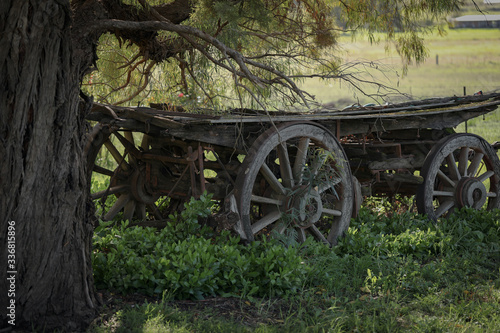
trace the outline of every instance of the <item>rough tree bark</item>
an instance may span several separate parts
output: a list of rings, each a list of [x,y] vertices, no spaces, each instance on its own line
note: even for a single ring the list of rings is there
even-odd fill
[[[57,327],[72,331],[82,330],[96,314],[96,303],[90,258],[92,230],[91,211],[87,205],[87,183],[84,156],[82,152],[85,121],[79,107],[79,73],[81,64],[75,61],[71,39],[71,13],[69,0],[1,0],[0,5],[0,258],[0,302],[1,328],[12,324],[12,311],[5,311],[10,301],[15,299],[15,329],[34,326],[50,330]],[[15,268],[7,266],[7,238],[9,221],[15,221]],[[10,297],[13,284],[4,278],[7,271],[16,271],[7,276],[14,276],[14,297]]]

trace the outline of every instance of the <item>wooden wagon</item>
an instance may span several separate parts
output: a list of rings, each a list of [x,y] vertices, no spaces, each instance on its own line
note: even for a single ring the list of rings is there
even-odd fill
[[[88,119],[97,122],[86,149],[89,157],[89,170],[110,179],[106,189],[92,194],[93,199],[104,201],[107,197],[116,196],[114,203],[103,207],[102,218],[109,221],[121,213],[123,219],[161,219],[164,212],[174,210],[192,196],[196,197],[206,191],[222,203],[223,208],[233,219],[233,228],[243,239],[251,240],[260,233],[282,232],[291,227],[297,229],[300,241],[309,234],[321,241],[333,246],[358,210],[364,195],[416,195],[417,210],[435,220],[450,215],[454,210],[465,206],[480,209],[500,208],[500,164],[496,151],[498,144],[490,144],[477,135],[454,132],[453,128],[463,122],[495,110],[500,103],[500,94],[432,99],[382,106],[354,106],[341,110],[322,108],[305,112],[266,112],[244,109],[230,110],[220,115],[185,112],[167,105],[151,107],[123,107],[95,104]],[[103,158],[103,151],[111,157]]]

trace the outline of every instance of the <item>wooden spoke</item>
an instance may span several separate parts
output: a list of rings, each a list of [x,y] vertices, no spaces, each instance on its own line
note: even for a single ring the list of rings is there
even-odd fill
[[[340,184],[342,180],[341,178],[333,178],[319,184],[318,188],[317,189],[318,193],[321,194],[330,189],[335,192],[335,191],[334,187]]]
[[[135,144],[133,133],[129,131],[125,131],[124,134],[124,136],[130,143]]]
[[[132,198],[132,194],[125,194],[118,197],[118,198],[114,205],[109,210],[104,217],[104,220],[108,221],[113,219],[125,206]]]
[[[467,172],[470,177],[474,177],[477,173],[480,165],[483,159],[484,155],[483,153],[479,152],[475,152],[474,156],[468,168],[468,172]]]
[[[331,244],[319,229],[314,225],[307,229],[310,231],[314,238],[328,245],[332,245]]]
[[[300,184],[302,181],[302,175],[304,168],[306,164],[308,149],[310,142],[310,138],[304,137],[299,140],[299,144],[297,149],[297,153],[295,159],[293,167],[293,177],[296,184]]]
[[[142,221],[143,220],[145,220],[147,216],[146,211],[146,204],[137,202],[136,205],[136,210],[137,218]]]
[[[149,184],[146,185],[147,179],[145,175],[145,163],[137,163],[142,156],[141,151],[149,151],[149,138],[146,134],[142,136],[140,149],[135,143],[134,133],[130,131],[116,132],[103,131],[100,135],[94,135],[95,139],[90,146],[95,147],[90,150],[88,164],[92,169],[92,177],[108,177],[107,181],[111,184],[109,188],[91,193],[92,200],[100,200],[103,218],[107,220],[112,220],[122,211],[124,220],[137,218],[144,221],[147,217],[148,212],[152,212],[156,218],[163,218],[154,204],[158,197],[155,191],[150,190]],[[103,203],[108,200],[117,199],[112,205]],[[110,157],[104,160],[102,155]]]
[[[121,153],[118,150],[109,139],[104,144],[107,149],[115,160],[118,165],[125,171],[126,171],[130,168],[129,167]]]
[[[452,208],[455,206],[453,205],[455,205],[453,200],[450,200],[446,201],[439,206],[435,213],[438,218],[441,217],[441,216]]]
[[[125,184],[112,187],[108,189],[93,193],[91,195],[92,200],[100,199],[104,196],[116,194],[121,193],[128,191],[129,191],[130,187],[128,185]]]
[[[322,213],[333,216],[335,216],[339,217],[342,216],[342,211],[339,211],[339,210],[324,208],[323,206]]]
[[[483,182],[487,179],[491,177],[495,174],[494,171],[490,170],[489,170],[477,177],[481,182]]]
[[[114,176],[114,171],[109,170],[103,167],[96,165],[93,166],[93,171],[107,176],[112,177]]]
[[[446,157],[447,161],[448,169],[450,174],[450,178],[456,180],[460,180],[461,178],[460,172],[459,172],[455,158],[452,152]]]
[[[251,197],[251,201],[255,203],[259,203],[272,205],[281,206],[283,203],[283,201],[279,199],[270,198],[261,196],[253,195]]]
[[[133,134],[131,131],[125,131],[124,133],[124,137],[131,143],[135,146],[135,142]],[[130,163],[136,163],[136,159],[130,154],[128,154],[128,158]]]
[[[456,194],[454,192],[444,191],[434,191],[433,194],[433,196],[442,197],[452,197]]]
[[[451,186],[454,187],[456,186],[456,183],[447,176],[442,170],[438,170],[437,172],[437,176],[445,183],[446,183]]]
[[[461,177],[463,177],[467,176],[467,169],[468,165],[470,148],[468,147],[462,147],[460,151],[458,167],[458,171]]]
[[[251,227],[254,234],[258,232],[264,228],[275,222],[281,217],[281,213],[280,212],[276,210],[269,213],[259,220],[252,225]]]
[[[285,230],[286,232],[287,227],[285,223],[276,223],[276,224],[273,230],[277,233],[280,234],[284,234]]]
[[[148,151],[149,149],[149,143],[150,139],[149,135],[145,134],[144,133],[141,142],[141,147],[143,151]]]
[[[133,219],[136,206],[136,201],[134,200],[129,200],[124,207],[123,220],[133,221],[131,220]]]
[[[294,182],[290,160],[287,147],[286,146],[286,142],[281,142],[277,147],[278,155],[280,166],[282,181],[285,187],[290,188],[294,187]]]
[[[267,165],[265,163],[261,166],[260,171],[271,187],[276,193],[283,195],[286,193],[285,189]]]

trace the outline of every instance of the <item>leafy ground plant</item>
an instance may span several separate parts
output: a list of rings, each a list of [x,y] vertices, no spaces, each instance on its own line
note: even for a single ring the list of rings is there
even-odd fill
[[[245,246],[239,244],[238,239],[226,233],[216,236],[198,225],[194,227],[195,219],[180,217],[162,231],[123,225],[101,230],[94,239],[94,262],[95,278],[104,295],[106,307],[99,323],[93,326],[92,331],[150,331],[243,332],[247,331],[272,332],[374,331],[407,332],[438,331],[457,332],[472,331],[491,332],[500,330],[500,211],[485,211],[463,210],[451,218],[435,224],[416,214],[408,213],[386,217],[365,208],[353,222],[346,235],[333,250],[309,239],[305,244],[286,247],[279,241],[268,239]],[[171,233],[183,229],[191,232],[185,240]],[[205,211],[211,210],[207,199]]]

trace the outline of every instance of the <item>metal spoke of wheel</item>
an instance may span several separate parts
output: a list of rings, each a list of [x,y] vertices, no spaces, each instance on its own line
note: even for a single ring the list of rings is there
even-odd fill
[[[462,147],[460,151],[458,167],[458,170],[461,177],[463,177],[467,176],[468,159],[469,157],[470,148],[468,147]]]
[[[287,147],[286,142],[281,142],[277,147],[278,155],[280,166],[282,181],[285,187],[290,188],[294,187],[294,182],[290,160]]]
[[[297,153],[295,159],[293,167],[293,177],[296,184],[300,184],[302,181],[302,175],[306,162],[308,153],[308,149],[310,142],[310,138],[304,137],[299,140],[299,144],[297,149]]]
[[[441,204],[438,208],[435,213],[438,218],[442,216],[445,212],[449,211],[450,209],[454,207],[454,205],[455,205],[453,200],[449,200],[442,203]]]
[[[264,163],[260,169],[260,171],[268,183],[275,192],[284,196],[286,192],[284,187],[283,186],[276,177],[268,166]]]
[[[260,231],[264,228],[275,222],[281,217],[281,213],[276,210],[269,213],[253,224],[252,225],[251,227],[254,234]]]
[[[474,156],[470,164],[467,172],[469,176],[474,177],[477,173],[480,165],[481,165],[484,155],[483,153],[479,152],[475,152]]]
[[[257,203],[267,204],[272,205],[281,206],[283,203],[283,201],[279,199],[270,198],[261,196],[253,195],[252,194],[251,200],[252,202]]]

